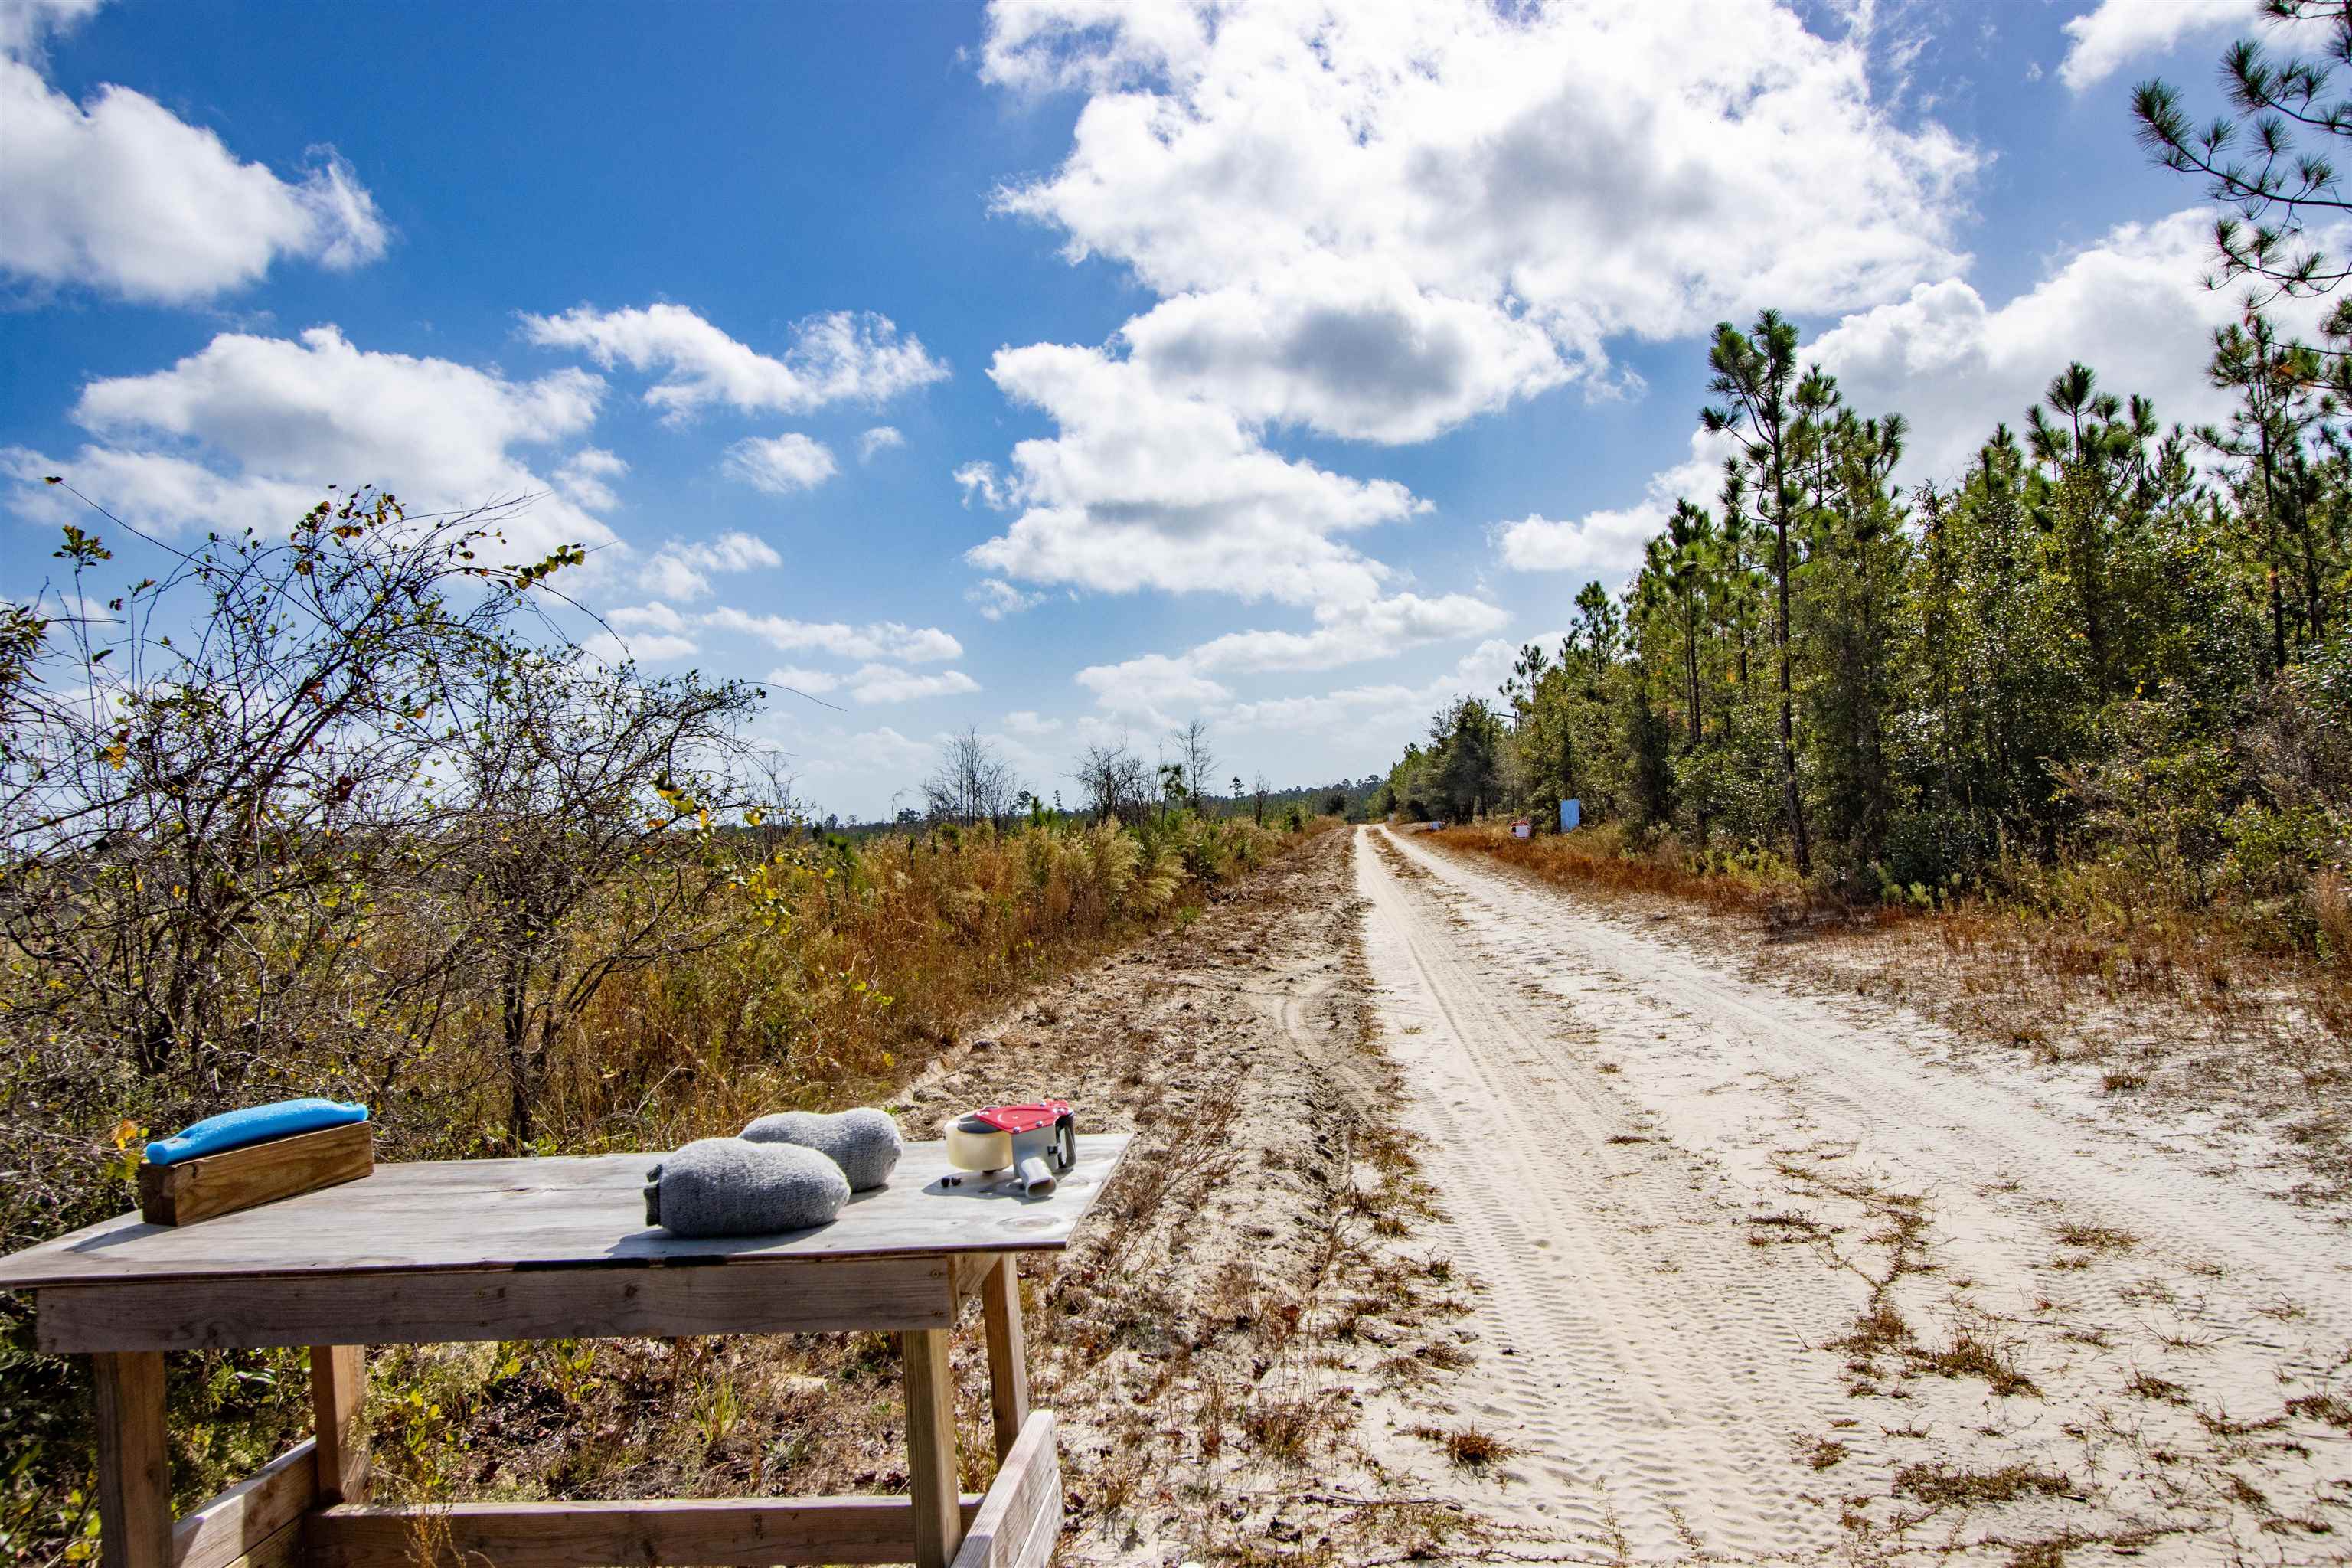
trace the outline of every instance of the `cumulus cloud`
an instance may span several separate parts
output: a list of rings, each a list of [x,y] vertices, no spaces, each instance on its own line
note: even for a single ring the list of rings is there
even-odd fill
[[[567,368],[526,383],[446,360],[362,351],[330,325],[289,340],[227,332],[163,371],[89,382],[71,410],[71,418],[101,439],[68,458],[37,460],[137,526],[166,533],[188,527],[283,529],[318,500],[328,483],[374,483],[398,495],[413,512],[467,510],[499,500],[535,497],[531,505],[506,522],[507,547],[519,558],[535,558],[560,542],[610,543],[610,529],[573,499],[556,493],[525,464],[516,448],[554,446],[585,430],[594,419],[604,384],[594,375]],[[46,500],[38,491],[19,497],[19,510],[41,511]]]
[[[630,465],[609,450],[591,447],[582,448],[566,458],[554,474],[555,488],[578,505],[594,510],[609,510],[619,507],[618,498],[608,482],[627,473]]]
[[[1091,349],[1043,344],[998,352],[989,374],[1008,396],[1050,414],[1060,434],[1016,445],[1008,476],[974,464],[958,473],[967,490],[996,504],[1024,508],[1007,531],[966,552],[969,563],[1008,577],[1117,592],[1150,588],[1179,592],[1208,591],[1303,604],[1366,602],[1377,596],[1391,570],[1332,535],[1409,516],[1426,506],[1392,480],[1356,480],[1270,451],[1234,412],[1204,399],[1168,394],[1131,364]]]
[[[887,426],[878,426],[865,430],[858,438],[858,456],[861,463],[868,462],[882,450],[899,447],[905,446],[905,437],[897,428]]]
[[[1898,410],[1911,419],[1914,432],[1904,476],[1944,479],[1963,467],[1999,421],[2017,426],[2053,374],[2076,359],[2094,367],[2107,390],[2151,396],[2160,419],[2193,425],[2222,418],[2231,400],[2204,376],[2212,329],[2238,317],[2238,298],[2202,286],[2210,265],[2211,214],[2190,208],[2153,222],[2120,225],[2071,257],[2034,285],[1996,308],[1961,279],[1919,286],[1904,300],[1851,315],[1806,350],[1837,377],[1849,403],[1866,413]],[[2308,307],[2291,310],[2289,326],[2307,332],[2313,325]]]
[[[999,0],[990,13],[982,74],[1015,91],[1084,93],[1069,151],[1051,172],[998,191],[997,207],[1058,230],[1073,262],[1097,256],[1124,266],[1158,300],[1100,345],[1041,344],[999,351],[990,374],[1008,396],[1053,418],[1056,433],[956,471],[967,500],[1019,514],[966,559],[1008,580],[1110,591],[1217,592],[1314,606],[1370,605],[1391,591],[1395,574],[1350,536],[1424,507],[1394,480],[1354,478],[1273,449],[1283,430],[1387,444],[1423,441],[1483,414],[1570,383],[1599,396],[1622,387],[1607,349],[1612,337],[1675,338],[1767,303],[1813,315],[1884,302],[1965,264],[1955,237],[1979,155],[1932,122],[1905,125],[1872,100],[1869,28],[1824,38],[1773,0],[1570,0],[1538,7],[1454,0],[1407,7],[1332,6],[1320,0],[1111,5],[1094,0]],[[1520,535],[1520,560],[1569,552],[1534,527]]]
[[[1680,498],[1710,506],[1721,484],[1721,464],[1729,446],[1721,438],[1694,432],[1689,459],[1650,478],[1642,500],[1628,508],[1595,510],[1574,519],[1552,520],[1534,513],[1518,521],[1500,524],[1491,531],[1505,564],[1520,571],[1571,572],[1617,584],[1631,577],[1642,563],[1647,541],[1664,529]]]
[[[784,495],[814,488],[836,473],[838,468],[829,447],[801,433],[789,432],[773,438],[750,437],[730,447],[721,468],[730,477],[771,494]]]
[[[1320,693],[1284,697],[1236,704],[1220,715],[1219,723],[1226,731],[1238,734],[1271,732],[1292,736],[1317,734],[1344,739],[1362,735],[1381,736],[1381,750],[1389,751],[1395,734],[1417,730],[1437,708],[1456,697],[1492,693],[1509,672],[1520,644],[1495,637],[1483,642],[1439,676],[1420,684],[1398,682],[1355,685]],[[1555,632],[1532,639],[1544,647],[1557,645],[1563,634]]]
[[[869,704],[893,703],[936,697],[965,694],[981,690],[980,683],[955,668],[923,675],[884,664],[867,664],[848,678],[849,693],[860,702]]]
[[[604,618],[613,625],[621,627],[640,627],[657,632],[675,634],[683,634],[688,625],[686,617],[674,608],[659,600],[646,605],[622,607],[610,612]]]
[[[1187,710],[1215,711],[1234,695],[1218,678],[1321,669],[1391,656],[1433,642],[1497,631],[1509,618],[1500,608],[1462,594],[1429,598],[1403,593],[1360,606],[1319,606],[1312,631],[1255,630],[1222,635],[1179,655],[1152,654],[1122,662],[1085,668],[1076,678],[1106,710],[1165,723],[1172,712]]]
[[[2071,42],[2058,72],[2068,87],[2078,92],[2098,83],[2136,58],[2168,52],[2185,37],[2201,32],[2250,22],[2259,14],[2261,0],[2100,0],[2091,10],[2068,20],[2063,28]]]
[[[783,652],[822,651],[845,658],[912,664],[935,662],[961,657],[962,646],[952,635],[935,627],[914,627],[895,622],[879,622],[856,626],[842,623],[812,623],[778,616],[755,616],[733,607],[719,607],[699,617],[702,625],[757,637]]]
[[[1121,332],[1135,363],[1168,391],[1204,390],[1244,416],[1378,441],[1419,440],[1479,413],[1600,369],[1612,334],[1674,337],[1766,303],[1816,314],[1885,299],[1958,266],[1955,232],[1978,155],[1932,123],[1906,129],[1870,100],[1867,28],[1825,39],[1771,0],[1666,0],[1634,7],[1602,0],[1514,8],[1465,0],[1404,7],[1334,7],[1316,0],[1108,7],[1094,0],[1002,0],[991,11],[982,76],[1013,88],[1086,92],[1069,155],[1050,174],[999,192],[999,207],[1058,227],[1072,259],[1098,255],[1124,263],[1163,300]]]
[[[770,670],[765,678],[766,683],[789,688],[814,695],[825,693],[838,688],[844,678],[835,672],[797,666],[780,666]]]
[[[647,633],[630,637],[614,632],[598,632],[583,640],[580,646],[588,657],[610,666],[631,660],[643,664],[664,662],[690,656],[698,651],[698,644],[689,637],[662,633]]]
[[[877,403],[944,378],[950,374],[912,334],[903,334],[888,318],[869,312],[835,311],[812,315],[794,324],[782,358],[758,353],[681,304],[663,303],[602,312],[584,305],[555,316],[523,315],[522,334],[534,344],[584,352],[603,366],[662,373],[643,400],[674,424],[722,403],[744,413],[803,413],[838,402]]]
[[[1898,481],[1948,480],[1962,470],[1998,423],[2018,428],[2053,375],[2075,360],[2090,365],[2108,391],[2149,396],[2161,421],[2194,426],[2225,418],[2231,400],[2205,377],[2212,331],[2239,316],[2239,297],[2203,287],[2210,261],[2211,213],[2193,207],[2151,222],[2122,224],[2066,258],[2033,285],[1996,306],[1962,278],[1919,285],[1903,299],[1852,313],[1802,350],[1834,375],[1848,404],[1864,415],[1902,412],[1913,427]],[[1677,497],[1710,505],[1719,487],[1722,446],[1695,432],[1689,460],[1652,477],[1636,504],[1562,521],[1534,516],[1493,531],[1505,563],[1522,570],[1570,571],[1622,582],[1639,566],[1644,542],[1663,528]],[[2288,329],[2309,335],[2316,326],[2315,305],[2281,306]]]
[[[984,619],[997,621],[1024,612],[1044,600],[1043,593],[1024,592],[999,579],[984,579],[966,592],[966,600],[975,605]]]
[[[1093,692],[1098,706],[1109,712],[1139,718],[1157,725],[1170,724],[1171,710],[1189,710],[1197,712],[1227,702],[1234,695],[1230,689],[1192,668],[1182,657],[1153,654],[1114,664],[1081,668],[1075,679]]]
[[[0,8],[0,125],[5,128],[5,154],[0,160],[0,272],[40,287],[79,286],[131,300],[174,304],[198,302],[254,283],[286,257],[345,269],[380,258],[391,237],[373,197],[332,148],[318,148],[290,180],[233,153],[212,130],[188,124],[145,94],[108,83],[79,105],[45,80],[37,55],[42,37],[98,8],[93,0],[52,5],[14,0]]]
[[[673,599],[689,601],[708,595],[711,590],[710,576],[782,565],[779,552],[757,536],[732,530],[703,542],[669,541],[658,548],[638,571],[639,583],[648,591]]]

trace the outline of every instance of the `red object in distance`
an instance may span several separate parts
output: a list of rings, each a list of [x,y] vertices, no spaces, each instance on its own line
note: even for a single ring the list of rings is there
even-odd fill
[[[1018,1134],[1053,1124],[1072,1112],[1069,1102],[1050,1100],[1011,1105],[984,1107],[971,1117],[1005,1133]]]

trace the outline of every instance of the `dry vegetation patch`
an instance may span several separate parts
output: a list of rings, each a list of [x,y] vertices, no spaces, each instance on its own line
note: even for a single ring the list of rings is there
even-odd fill
[[[1389,1073],[1370,1030],[1342,834],[1329,833],[1204,902],[1200,916],[1023,998],[950,1043],[894,1100],[908,1136],[934,1136],[939,1121],[971,1105],[1053,1093],[1074,1100],[1086,1129],[1135,1131],[1131,1154],[1066,1256],[1024,1267],[1034,1403],[1060,1413],[1071,1517],[1059,1562],[1268,1561],[1353,1562],[1445,1551],[1477,1533],[1476,1521],[1444,1500],[1400,1498],[1350,1436],[1365,1394],[1444,1377],[1461,1361],[1443,1326],[1463,1305],[1451,1268],[1405,1239],[1431,1197],[1388,1118],[1373,1114]],[[418,1496],[625,1496],[889,1491],[905,1487],[897,1358],[885,1335],[447,1348],[389,1355],[373,1413],[393,1485]],[[978,1490],[992,1473],[981,1343],[967,1331],[955,1348],[965,1485]],[[1457,1462],[1475,1467],[1500,1458],[1468,1434]]]

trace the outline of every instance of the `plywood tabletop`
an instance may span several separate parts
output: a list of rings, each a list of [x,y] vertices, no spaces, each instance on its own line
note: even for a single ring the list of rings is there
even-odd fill
[[[908,1143],[888,1185],[854,1197],[829,1226],[765,1237],[685,1239],[644,1224],[645,1174],[662,1153],[380,1164],[363,1179],[175,1228],[145,1224],[134,1211],[0,1259],[0,1290],[57,1285],[282,1276],[310,1278],[446,1269],[640,1268],[661,1265],[739,1265],[928,1254],[1059,1249],[1097,1198],[1130,1139],[1124,1133],[1079,1136],[1077,1163],[1048,1197],[1024,1198],[1016,1187],[950,1186],[943,1142]]]

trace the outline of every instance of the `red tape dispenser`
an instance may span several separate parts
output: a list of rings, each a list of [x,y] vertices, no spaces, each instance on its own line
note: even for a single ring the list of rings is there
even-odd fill
[[[1076,1163],[1075,1121],[1071,1104],[1055,1099],[1032,1102],[986,1107],[954,1119],[945,1127],[949,1161],[958,1171],[991,1177],[1018,1181],[1025,1195],[1041,1196],[1052,1194],[1058,1179]],[[961,1174],[945,1177],[947,1184],[961,1185],[965,1178]]]

